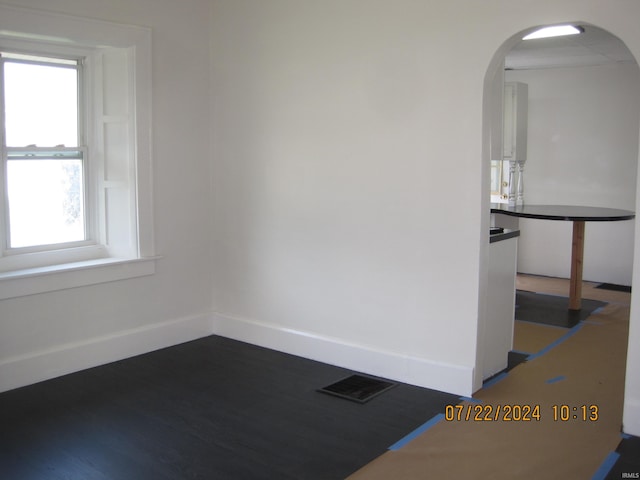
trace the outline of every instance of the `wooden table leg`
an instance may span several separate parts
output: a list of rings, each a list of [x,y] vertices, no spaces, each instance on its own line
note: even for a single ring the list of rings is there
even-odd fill
[[[572,250],[571,259],[571,272],[570,285],[569,310],[581,310],[582,283],[583,267],[584,243],[585,221],[573,221],[573,228]]]

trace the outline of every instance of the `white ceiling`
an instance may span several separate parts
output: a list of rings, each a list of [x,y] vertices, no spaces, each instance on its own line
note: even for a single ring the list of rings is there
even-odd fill
[[[621,40],[606,31],[596,27],[586,25],[582,34],[569,36],[521,41],[508,53],[505,59],[505,68],[513,70],[604,65],[612,63],[636,63],[633,56]]]

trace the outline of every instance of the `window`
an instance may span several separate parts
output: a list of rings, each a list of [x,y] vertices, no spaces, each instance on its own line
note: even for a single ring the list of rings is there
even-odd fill
[[[3,172],[6,204],[4,208],[3,237],[5,252],[15,252],[24,249],[69,247],[88,240],[92,235],[88,232],[85,204],[88,193],[85,178],[87,152],[80,126],[84,117],[80,101],[81,95],[82,61],[77,59],[48,58],[0,51],[0,104],[2,108],[0,136],[3,140]]]
[[[149,29],[0,5],[0,142],[2,150],[0,172],[0,299],[150,274],[154,271],[153,217],[151,195],[151,38]]]

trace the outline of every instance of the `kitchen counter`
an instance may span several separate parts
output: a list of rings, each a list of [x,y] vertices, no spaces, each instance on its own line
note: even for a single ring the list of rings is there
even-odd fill
[[[584,206],[562,205],[526,205],[510,206],[503,204],[491,204],[491,212],[522,218],[549,220],[574,221],[618,221],[629,220],[635,218],[635,213],[631,211],[618,209]]]
[[[502,231],[498,231],[495,233],[493,233],[494,228],[497,229],[501,227],[491,227],[492,233],[490,233],[490,243],[493,243],[520,236],[520,231],[518,230],[502,228]]]

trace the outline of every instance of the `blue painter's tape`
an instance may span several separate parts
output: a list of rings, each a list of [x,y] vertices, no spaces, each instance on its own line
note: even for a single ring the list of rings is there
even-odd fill
[[[471,403],[474,403],[479,404],[483,403],[482,400],[470,397],[465,397],[463,396],[458,398],[463,401],[467,401]]]
[[[387,449],[395,452],[400,449],[426,431],[434,425],[441,421],[445,417],[444,414],[438,414],[430,420],[394,444]]]
[[[621,438],[625,439],[629,439],[634,437],[633,436],[629,434],[627,434],[623,432],[621,434]]]
[[[620,456],[620,454],[616,452],[611,452],[607,457],[593,476],[591,480],[604,480],[607,476]]]
[[[526,360],[532,360],[541,356],[545,354],[571,337],[577,333],[582,327],[582,323],[578,323],[577,325],[572,328],[564,335],[549,345],[538,352],[529,356]]]
[[[507,372],[502,372],[504,373],[499,374],[487,381],[483,384],[483,388],[487,388],[494,385],[508,376]]]
[[[566,377],[561,375],[547,380],[546,381],[545,383],[550,384],[556,383],[562,381],[566,379]]]
[[[599,314],[604,308],[604,306],[602,306],[597,308],[591,312],[591,315],[595,314]]]

